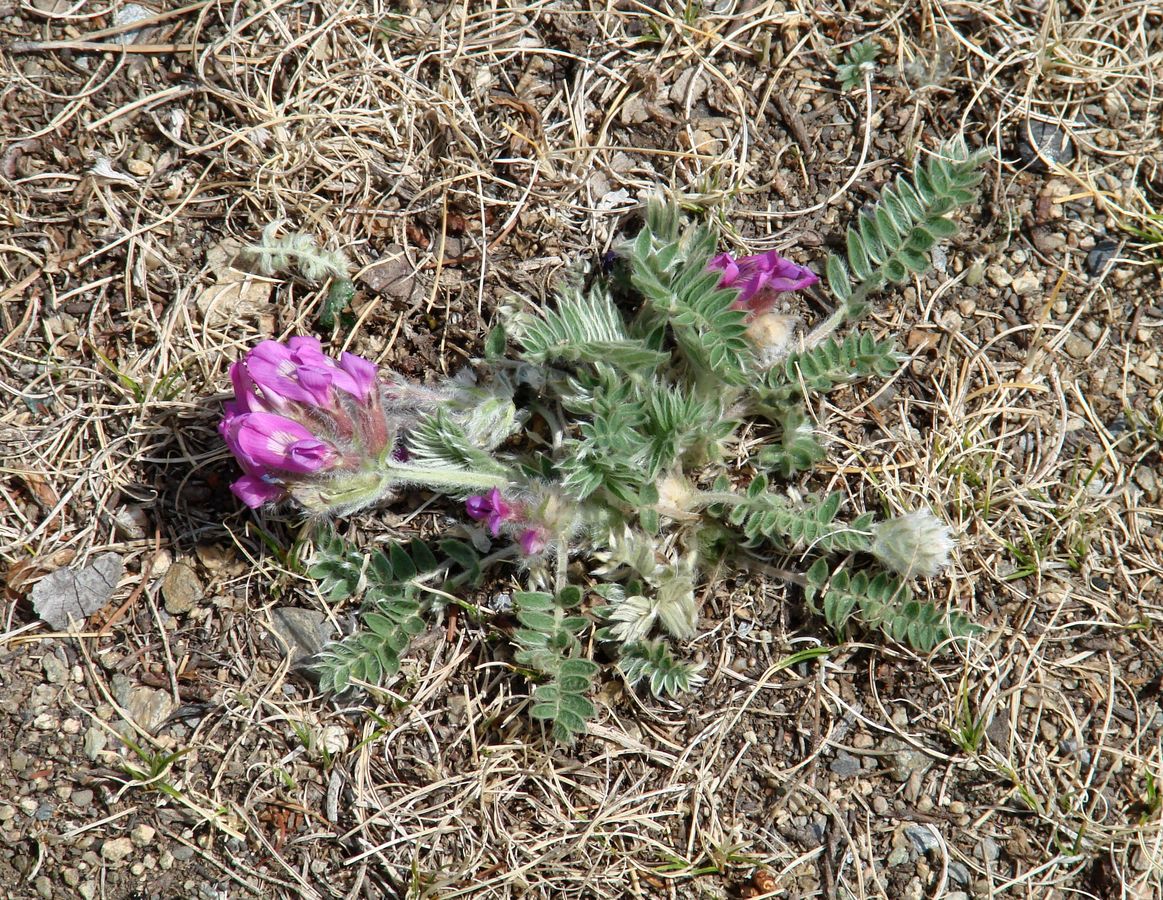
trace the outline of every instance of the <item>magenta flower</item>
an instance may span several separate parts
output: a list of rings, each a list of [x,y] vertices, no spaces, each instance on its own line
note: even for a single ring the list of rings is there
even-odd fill
[[[738,297],[732,306],[737,309],[746,310],[752,317],[767,311],[776,303],[776,294],[787,291],[800,290],[817,282],[820,278],[810,270],[784,258],[774,251],[735,259],[730,253],[722,253],[711,259],[706,268],[711,270],[722,271],[719,287],[738,290]]]
[[[333,512],[358,508],[380,498],[389,487],[381,473],[396,447],[398,426],[387,417],[377,385],[378,371],[374,363],[345,352],[337,362],[323,353],[318,339],[297,336],[284,343],[263,341],[229,370],[236,398],[227,404],[218,430],[245,472],[231,487],[235,494],[251,508],[293,497],[314,512]]]
[[[223,436],[229,447],[245,468],[253,470],[278,469],[297,474],[312,473],[329,467],[337,461],[339,454],[335,447],[315,437],[307,428],[292,420],[272,413],[255,412],[229,415],[223,421]]]
[[[467,498],[466,503],[466,510],[469,516],[476,521],[485,521],[493,537],[499,535],[502,525],[517,518],[518,514],[518,508],[505,500],[497,488],[493,488],[487,495],[474,495]]]
[[[272,411],[282,411],[292,402],[333,409],[341,402],[341,394],[362,402],[369,398],[376,378],[376,366],[354,354],[344,353],[338,363],[323,354],[319,340],[311,337],[293,337],[285,345],[270,340],[262,342],[249,353],[246,360],[232,367],[231,376],[240,399],[254,412],[253,404],[260,402]]]

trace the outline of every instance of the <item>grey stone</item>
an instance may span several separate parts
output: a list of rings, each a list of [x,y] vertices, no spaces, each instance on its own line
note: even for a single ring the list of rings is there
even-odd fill
[[[932,766],[933,762],[931,757],[907,743],[895,737],[889,737],[882,743],[882,749],[889,751],[888,763],[890,776],[900,782],[907,782],[914,773],[922,774]]]
[[[182,862],[192,859],[194,855],[193,849],[185,845],[181,845],[174,848],[171,852],[173,859]]]
[[[1056,163],[1064,165],[1069,163],[1074,159],[1075,153],[1072,141],[1063,128],[1056,123],[1028,119],[1018,125],[1015,143],[1018,155],[1022,162],[1033,171],[1043,173],[1049,171],[1050,164]]]
[[[332,631],[332,627],[324,614],[317,611],[291,607],[277,607],[270,612],[271,624],[275,637],[274,643],[284,654],[289,650],[293,665],[299,665],[318,652],[327,642]]]
[[[22,751],[17,750],[13,752],[9,758],[9,766],[15,774],[22,774],[28,768],[30,761],[30,757]]]
[[[98,761],[107,747],[108,737],[104,730],[96,726],[92,726],[86,731],[83,743],[83,749],[86,756],[93,761]]]
[[[829,767],[832,772],[842,777],[851,777],[859,773],[862,767],[859,760],[850,754],[843,751],[839,751],[835,759],[831,762]]]
[[[985,861],[993,862],[997,860],[1000,854],[1000,849],[997,843],[991,838],[986,837],[980,842],[976,849],[977,855]]]
[[[948,871],[949,877],[952,882],[959,885],[968,885],[970,882],[970,873],[967,867],[962,863],[958,861],[950,861]]]
[[[924,854],[936,849],[941,845],[938,838],[929,827],[918,825],[910,825],[905,827],[905,832],[917,854]]]
[[[81,789],[73,792],[70,799],[75,806],[81,809],[86,809],[92,804],[94,797],[94,792],[89,789]]]
[[[1063,346],[1067,354],[1076,360],[1086,360],[1094,350],[1093,342],[1078,334],[1071,334],[1066,339]]]
[[[66,663],[62,660],[53,652],[49,652],[43,656],[41,662],[45,675],[47,681],[51,684],[55,684],[59,685],[67,682],[69,678],[69,672]]]
[[[164,691],[134,684],[125,676],[119,673],[110,680],[114,697],[141,729],[151,732],[159,726],[170,714],[174,708],[174,702],[171,696]]]
[[[1094,248],[1088,253],[1085,262],[1085,266],[1090,277],[1097,277],[1102,274],[1118,254],[1119,243],[1109,240],[1102,240],[1095,244]]]
[[[909,852],[907,848],[895,848],[890,854],[887,861],[890,867],[903,865],[909,861]]]
[[[381,259],[369,267],[358,277],[371,290],[399,300],[408,300],[412,293],[415,281],[415,272],[407,257],[405,248],[399,244],[392,244],[387,246]]]

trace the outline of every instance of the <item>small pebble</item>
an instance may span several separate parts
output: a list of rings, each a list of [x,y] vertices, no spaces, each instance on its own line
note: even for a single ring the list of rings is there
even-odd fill
[[[1086,256],[1085,265],[1088,275],[1093,278],[1102,274],[1117,255],[1119,244],[1110,240],[1103,240],[1096,243],[1094,247]]]
[[[101,848],[101,854],[103,858],[112,863],[119,863],[126,859],[133,851],[133,843],[131,839],[126,837],[112,839],[105,841]]]
[[[156,830],[152,827],[144,823],[140,823],[133,828],[130,833],[130,837],[134,845],[140,847],[144,847],[152,843],[156,834]]]
[[[1023,296],[1032,293],[1041,287],[1042,281],[1041,276],[1032,271],[1028,271],[1014,278],[1010,286],[1016,295]]]
[[[47,653],[41,660],[42,667],[47,681],[52,684],[63,684],[68,680],[69,674],[67,665],[53,653]]]
[[[1050,170],[1049,164],[1068,164],[1073,160],[1075,153],[1073,145],[1067,133],[1057,123],[1028,119],[1018,126],[1015,141],[1018,156],[1024,166],[1035,172],[1044,173]]]
[[[1067,354],[1073,358],[1080,361],[1087,359],[1094,350],[1094,346],[1091,341],[1080,335],[1071,334],[1066,339],[1063,346]]]
[[[1005,268],[998,264],[992,264],[986,268],[985,273],[986,277],[996,286],[1003,289],[1010,286],[1013,280],[1012,276]]]

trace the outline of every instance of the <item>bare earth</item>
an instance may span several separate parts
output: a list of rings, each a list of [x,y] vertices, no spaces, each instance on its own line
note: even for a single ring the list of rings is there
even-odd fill
[[[1163,896],[1163,649],[1163,292],[1161,285],[1163,187],[1163,8],[1154,2],[905,3],[699,2],[194,2],[157,8],[31,0],[0,4],[0,742],[0,894],[7,898],[478,897],[739,897],[938,898],[1153,898]],[[791,587],[756,570],[707,595],[694,652],[708,660],[708,686],[684,704],[656,701],[607,676],[592,731],[571,748],[555,747],[526,716],[528,685],[508,667],[495,623],[437,621],[410,652],[389,704],[337,706],[292,668],[272,624],[297,614],[348,628],[348,609],[330,609],[302,573],[299,517],[245,512],[226,487],[237,473],[215,430],[233,361],[261,338],[311,333],[415,377],[461,369],[479,351],[497,305],[583,272],[635,227],[645,195],[659,187],[723,226],[725,248],[748,253],[775,247],[818,270],[855,212],[915,158],[958,133],[995,151],[981,195],[935,272],[881,298],[873,323],[911,356],[897,377],[833,393],[813,410],[830,459],[804,486],[845,490],[849,513],[932,507],[959,533],[955,566],[920,587],[986,626],[968,650],[924,658],[874,637],[797,664],[791,654],[835,641]],[[351,311],[332,332],[316,323],[326,289],[291,277],[262,278],[229,265],[272,221],[348,253],[358,273]],[[125,565],[113,596],[73,634],[38,621],[29,594],[44,575],[112,553]],[[341,525],[368,545],[443,528],[454,509],[419,495]],[[837,55],[863,37],[882,48],[868,91],[839,89]],[[1026,131],[1052,137],[1051,159],[1018,150]]]

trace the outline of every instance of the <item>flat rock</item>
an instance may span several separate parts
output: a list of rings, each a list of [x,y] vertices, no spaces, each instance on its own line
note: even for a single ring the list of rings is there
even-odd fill
[[[911,844],[918,854],[924,854],[937,849],[940,845],[938,838],[929,827],[918,825],[907,825],[905,829],[905,833]]]
[[[103,858],[109,862],[114,863],[122,862],[133,852],[134,848],[132,840],[127,837],[121,837],[108,840],[103,843],[101,849],[101,854]]]
[[[270,616],[275,645],[285,654],[289,652],[293,665],[301,665],[310,657],[318,653],[327,642],[332,632],[332,626],[323,613],[313,610],[291,607],[280,607],[272,610]]]
[[[1041,276],[1037,273],[1032,271],[1027,271],[1012,280],[1010,287],[1014,292],[1020,296],[1026,295],[1032,293],[1040,288],[1042,284]]]
[[[139,728],[152,733],[170,714],[174,708],[174,701],[167,692],[152,688],[133,684],[125,675],[114,675],[111,681],[113,696]]]
[[[399,244],[393,244],[388,246],[380,260],[370,266],[359,276],[359,280],[371,290],[399,300],[407,300],[411,295],[415,281],[415,272],[405,253],[405,248]]]
[[[830,771],[842,777],[850,777],[854,776],[860,772],[862,768],[859,759],[841,750],[829,766]]]
[[[920,775],[933,765],[933,761],[931,757],[907,743],[895,737],[888,737],[882,744],[882,749],[889,751],[890,755],[887,761],[889,774],[895,781],[906,782],[915,774]]]
[[[1018,125],[1015,141],[1015,147],[1020,160],[1034,172],[1048,172],[1052,163],[1066,165],[1074,159],[1075,153],[1074,146],[1067,132],[1057,123],[1028,119]]]

